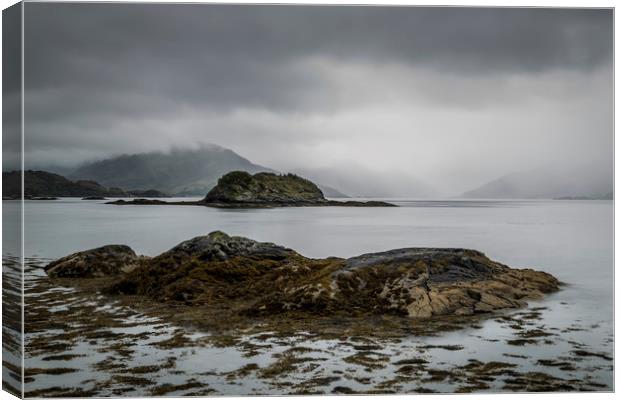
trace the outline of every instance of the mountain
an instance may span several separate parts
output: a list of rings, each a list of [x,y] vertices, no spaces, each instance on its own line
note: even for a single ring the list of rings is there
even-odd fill
[[[31,197],[75,197],[98,196],[121,197],[128,195],[120,189],[116,188],[107,188],[93,181],[83,180],[73,182],[60,175],[42,171],[28,170],[24,172],[24,194],[26,198]],[[20,171],[12,171],[2,173],[3,183],[2,188],[4,197],[21,198],[21,175]]]
[[[556,200],[613,200],[613,192],[608,192],[610,193],[595,194],[590,196],[566,196],[555,198],[553,199]]]
[[[332,187],[324,185],[318,184],[317,185],[324,195],[325,197],[330,198],[348,198],[351,197],[347,195]]]
[[[334,188],[352,197],[363,197],[394,198],[398,197],[421,198],[441,197],[443,195],[431,186],[411,175],[402,173],[385,173],[373,171],[358,165],[350,165],[330,168],[308,169],[297,169],[290,171],[318,183],[321,188]],[[324,192],[327,197],[340,197],[329,194]]]
[[[508,174],[467,192],[463,193],[461,197],[470,198],[542,198],[547,199],[567,197],[596,197],[613,192],[613,172],[611,168],[572,167],[563,169],[557,168],[540,168]]]
[[[127,190],[140,190],[153,189],[180,196],[204,195],[215,186],[220,177],[230,171],[239,170],[252,173],[261,172],[275,172],[270,169],[253,163],[228,149],[213,145],[208,145],[195,150],[172,150],[166,153],[162,152],[156,152],[128,155],[124,155],[82,165],[68,176],[73,179],[92,179],[104,185],[121,187]]]

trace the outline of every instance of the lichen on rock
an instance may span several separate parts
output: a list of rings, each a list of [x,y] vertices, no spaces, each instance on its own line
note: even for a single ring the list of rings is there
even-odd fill
[[[118,279],[105,290],[110,293],[147,296],[158,302],[205,307],[236,315],[255,316],[291,313],[323,315],[338,314],[351,315],[394,314],[417,318],[430,318],[435,316],[480,314],[502,309],[524,307],[527,300],[540,298],[545,294],[558,290],[560,283],[552,275],[530,269],[513,269],[491,260],[479,251],[464,249],[432,248],[407,248],[363,255],[346,259],[339,258],[313,259],[305,257],[290,249],[271,243],[262,243],[247,238],[231,236],[219,231],[183,242],[158,256],[141,260],[127,247],[110,246],[71,255],[49,265],[46,270],[50,276],[81,276],[71,271],[88,269],[86,263],[92,265],[93,273],[82,276],[92,277],[102,273],[118,275]]]

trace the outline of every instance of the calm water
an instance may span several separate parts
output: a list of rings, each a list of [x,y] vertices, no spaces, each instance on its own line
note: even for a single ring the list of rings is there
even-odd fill
[[[531,266],[551,273],[573,286],[581,298],[598,303],[596,309],[611,318],[613,259],[613,203],[609,201],[530,201],[480,202],[473,201],[399,202],[400,208],[289,208],[254,210],[223,210],[204,207],[182,206],[114,206],[76,199],[65,199],[56,201],[30,201],[25,204],[25,257],[57,258],[73,252],[112,243],[127,244],[140,254],[156,255],[189,238],[218,230],[234,235],[240,235],[261,241],[269,241],[291,247],[307,257],[349,256],[401,247],[431,246],[444,247],[463,247],[481,250],[490,257],[514,267]],[[14,203],[4,201],[4,218],[14,218],[10,211]]]
[[[399,208],[353,208],[341,207],[291,208],[248,210],[227,210],[190,206],[121,206],[105,205],[103,201],[84,201],[77,199],[62,199],[55,201],[26,201],[25,206],[25,256],[40,259],[53,259],[77,251],[109,244],[128,244],[139,254],[156,255],[187,239],[217,230],[258,240],[272,242],[292,248],[308,257],[349,256],[403,247],[463,247],[481,250],[491,258],[513,267],[531,267],[551,273],[567,284],[563,290],[538,304],[553,310],[544,314],[546,326],[568,327],[576,323],[593,327],[585,331],[572,333],[574,339],[586,345],[592,351],[611,353],[613,328],[613,201],[395,201]],[[476,337],[502,335],[501,328],[491,321],[474,335],[454,331],[439,340],[466,344],[467,351],[438,355],[456,363],[472,358],[484,359],[498,353],[515,351],[480,342]],[[3,201],[3,223],[9,223],[15,218],[16,202]],[[562,346],[553,346],[546,349],[518,349],[522,352],[543,353],[548,357],[561,356]],[[594,375],[611,389],[612,371],[607,369]],[[17,242],[5,239],[4,255],[17,249]],[[250,393],[246,390],[222,389],[224,393]]]

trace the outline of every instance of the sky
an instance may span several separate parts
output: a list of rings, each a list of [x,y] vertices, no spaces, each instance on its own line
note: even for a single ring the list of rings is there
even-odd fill
[[[227,147],[256,163],[279,170],[368,171],[370,177],[388,174],[416,178],[447,194],[468,190],[505,174],[541,166],[566,167],[580,163],[594,172],[613,168],[612,10],[586,9],[518,9],[391,7],[141,4],[71,4],[27,3],[25,7],[25,166],[71,165],[115,155],[198,146],[211,143]]]

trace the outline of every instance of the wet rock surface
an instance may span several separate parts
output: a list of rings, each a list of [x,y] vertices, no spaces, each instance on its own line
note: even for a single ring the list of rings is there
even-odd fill
[[[530,269],[513,269],[489,259],[481,252],[463,249],[419,248],[400,249],[348,258],[310,259],[284,247],[271,243],[262,243],[247,238],[230,236],[222,232],[213,232],[184,242],[154,258],[140,258],[127,246],[109,246],[70,255],[48,265],[45,270],[52,277],[84,277],[117,276],[113,283],[104,289],[107,293],[146,296],[158,302],[206,307],[225,319],[233,315],[246,317],[292,313],[303,315],[356,315],[389,314],[418,318],[488,313],[496,310],[523,307],[528,301],[558,290],[560,283],[551,275]]]
[[[224,261],[236,257],[254,257],[275,260],[283,260],[296,254],[293,250],[271,243],[259,242],[243,237],[231,236],[219,231],[217,231],[205,236],[200,236],[183,242],[159,256],[160,258],[173,257],[180,259],[196,258],[204,262],[213,261]]]
[[[97,278],[109,276],[117,276],[131,271],[137,267],[141,261],[147,258],[138,256],[130,247],[123,245],[108,245],[85,251],[77,252],[52,262],[45,267],[45,271],[50,277],[61,278]]]

